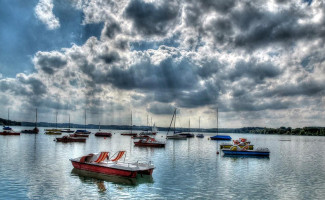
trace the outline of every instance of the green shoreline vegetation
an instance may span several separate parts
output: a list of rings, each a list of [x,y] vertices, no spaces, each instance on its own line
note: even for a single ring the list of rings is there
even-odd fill
[[[325,136],[325,127],[306,127],[300,128],[282,127],[278,128],[256,127],[245,127],[241,128],[219,128],[217,133],[243,133],[262,134],[266,134],[289,135],[297,135],[318,136]],[[0,125],[11,126],[35,126],[35,123],[27,122],[18,122],[4,119],[0,118]],[[126,130],[131,126],[127,125],[101,125],[101,128],[104,129]],[[214,133],[218,130],[214,128],[212,129],[202,129],[192,128],[190,132],[209,132]],[[36,126],[43,127],[53,127],[57,124],[42,122],[38,122]],[[152,127],[142,126],[137,126],[133,125],[133,130],[145,130]],[[99,125],[93,124],[87,124],[86,128],[91,129],[97,129]],[[68,123],[58,123],[58,128],[68,128]],[[71,128],[84,128],[84,125],[76,124],[71,124]],[[161,131],[167,131],[169,127],[157,127]],[[177,131],[189,131],[188,128],[177,128]]]

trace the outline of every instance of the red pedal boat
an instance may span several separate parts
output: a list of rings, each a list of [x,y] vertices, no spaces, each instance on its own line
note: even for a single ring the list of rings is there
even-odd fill
[[[118,162],[124,155],[124,161],[126,152],[124,151],[120,151],[113,155],[114,158],[112,159],[109,158],[109,152],[103,152],[95,154],[91,154],[73,159],[70,159],[74,168],[82,170],[100,173],[104,174],[122,176],[126,177],[135,178],[139,174],[152,175],[153,171],[155,167],[151,162],[147,163],[139,163],[141,162],[132,163]]]

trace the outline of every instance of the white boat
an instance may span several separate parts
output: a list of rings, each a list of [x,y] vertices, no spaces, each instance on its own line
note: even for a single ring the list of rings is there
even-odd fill
[[[166,139],[173,139],[182,140],[186,140],[187,138],[186,136],[182,135],[181,135],[178,133],[176,133],[176,127],[175,129],[176,119],[176,109],[177,111],[176,107],[172,118],[171,123],[168,130],[167,134]],[[170,129],[173,122],[174,120],[174,131],[172,135],[168,135]]]

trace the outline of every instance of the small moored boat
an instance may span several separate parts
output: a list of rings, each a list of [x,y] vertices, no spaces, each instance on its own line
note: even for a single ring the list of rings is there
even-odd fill
[[[240,147],[241,148],[245,147],[247,144],[249,148],[248,149],[248,150],[252,150],[254,149],[254,145],[252,145],[249,141],[248,142],[246,138],[239,138],[239,140],[233,140],[233,144],[229,143],[230,144],[222,144],[220,145],[220,149],[228,149],[232,147],[234,145],[236,145]]]
[[[76,130],[75,133],[78,134],[89,134],[92,132],[85,130]]]
[[[270,154],[270,152],[268,148],[258,148],[255,150],[248,150],[248,148],[250,147],[246,146],[243,148],[241,148],[237,146],[233,146],[229,149],[222,149],[224,155],[230,155],[247,156],[269,156]]]
[[[199,138],[204,138],[204,135],[202,134],[197,134],[196,137]]]
[[[70,137],[85,137],[85,138],[90,136],[87,134],[79,134],[75,133],[73,134],[69,134]]]
[[[0,132],[0,135],[6,135],[4,136],[15,135],[20,135],[20,133],[18,132],[13,131],[11,127],[7,126],[8,127],[4,126],[3,127],[3,131]]]
[[[10,131],[6,130],[5,130],[1,132],[0,131],[0,135],[9,136],[16,135],[20,135],[20,133],[19,132],[15,132],[11,130]]]
[[[37,127],[37,110],[36,108],[35,123],[35,127],[32,129],[30,129],[22,130],[21,133],[30,134],[38,134],[39,133],[39,129]]]
[[[119,151],[112,156],[112,159],[109,158],[109,152],[103,152],[99,153],[91,154],[73,159],[70,159],[74,168],[104,174],[122,176],[126,177],[135,178],[139,174],[152,175],[153,171],[155,167],[151,162],[145,163],[141,162],[129,163],[125,163],[125,157],[126,151]],[[117,162],[123,157],[124,155],[124,162]]]
[[[135,146],[139,146],[154,147],[165,147],[165,142],[161,142],[154,139],[156,138],[148,137],[145,139],[141,139],[138,141],[134,142]]]
[[[53,130],[55,131],[46,131],[45,134],[50,135],[61,135],[62,133],[63,132],[59,131]]]
[[[121,135],[126,136],[137,136],[137,133],[121,133]]]
[[[39,133],[39,129],[36,127],[33,129],[22,130],[21,133],[30,134],[38,134]]]
[[[78,137],[80,138],[74,137],[64,136],[60,138],[56,138],[56,142],[61,142],[65,143],[72,142],[86,142],[86,138]]]
[[[95,133],[95,136],[100,137],[110,137],[113,135],[111,133],[107,132],[99,132]]]

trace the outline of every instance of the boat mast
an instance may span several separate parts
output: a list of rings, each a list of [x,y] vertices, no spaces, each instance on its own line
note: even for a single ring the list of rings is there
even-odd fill
[[[176,132],[176,127],[175,129],[176,119],[176,107],[175,110],[175,114],[174,127],[174,135]]]
[[[37,127],[37,107],[36,110],[36,116],[35,127]]]
[[[190,118],[189,120],[189,133],[190,131]]]
[[[100,130],[100,121],[99,123],[99,132]]]
[[[86,109],[85,111],[85,131],[86,129]]]
[[[58,127],[57,122],[57,118],[58,112],[56,112],[56,129]]]
[[[132,125],[133,127],[132,122],[132,110],[131,113],[131,135],[132,133],[132,127],[133,129]]]
[[[173,114],[171,122],[169,128],[167,132],[167,136],[169,132],[174,118],[174,116],[176,112],[176,107],[175,110]]]
[[[199,118],[199,132],[200,130],[200,116]]]
[[[9,107],[8,110],[8,121],[7,119],[8,123],[8,127],[9,125]]]
[[[70,113],[69,115],[69,130],[70,128]]]
[[[217,136],[218,134],[218,106],[217,108]]]

